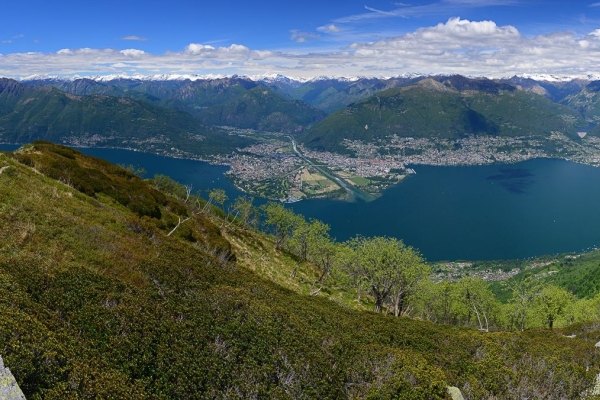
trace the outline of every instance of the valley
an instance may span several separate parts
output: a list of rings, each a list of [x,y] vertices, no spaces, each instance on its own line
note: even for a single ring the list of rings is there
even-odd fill
[[[510,137],[472,136],[456,140],[400,137],[396,135],[370,143],[357,140],[345,140],[341,143],[352,155],[315,150],[296,144],[296,149],[301,149],[302,153],[294,151],[295,140],[288,135],[272,133],[253,132],[252,137],[260,143],[228,155],[213,158],[212,162],[230,166],[227,176],[240,188],[249,194],[274,200],[301,199],[325,197],[354,201],[356,196],[348,194],[348,185],[370,195],[358,197],[368,201],[373,200],[388,188],[402,181],[406,176],[415,171],[408,166],[422,165],[443,166],[459,166],[501,164],[512,164],[536,158],[551,158],[564,159],[591,166],[600,166],[600,138],[589,136],[574,140],[558,132],[546,137]],[[311,163],[327,170],[310,181],[322,181],[320,187],[314,191],[312,185],[303,181],[302,174]]]

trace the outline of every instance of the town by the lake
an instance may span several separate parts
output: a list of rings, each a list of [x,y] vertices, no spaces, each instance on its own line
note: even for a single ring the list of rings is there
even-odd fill
[[[367,193],[377,197],[385,189],[396,184],[410,174],[418,172],[418,165],[453,166],[484,165],[498,163],[515,163],[536,158],[558,158],[593,166],[600,166],[600,138],[586,136],[582,132],[580,140],[574,141],[558,131],[545,138],[472,136],[457,140],[418,138],[406,138],[395,135],[375,144],[346,140],[342,143],[348,152],[344,154],[311,150],[296,143],[292,137],[284,134],[259,132],[248,130],[232,131],[232,133],[253,136],[259,143],[228,155],[214,157],[211,162],[229,166],[228,176],[241,190],[252,195],[289,202],[298,201],[307,198],[323,197],[344,199],[348,197],[349,189]]]

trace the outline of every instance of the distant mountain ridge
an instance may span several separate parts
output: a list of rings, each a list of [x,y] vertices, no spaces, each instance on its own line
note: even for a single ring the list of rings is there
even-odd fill
[[[578,128],[586,125],[577,112],[537,94],[520,90],[511,85],[486,79],[470,79],[458,76],[427,78],[410,85],[385,90],[334,113],[313,127],[304,135],[303,140],[308,146],[317,149],[344,152],[342,144],[343,139],[359,140],[369,143],[382,140],[392,135],[397,135],[401,137],[455,139],[471,135],[480,135],[517,137],[532,136],[549,137],[553,131],[559,131],[574,139]]]
[[[101,95],[126,98],[189,114],[202,124],[209,126],[222,126],[301,135],[307,146],[327,150],[342,151],[341,141],[346,138],[370,142],[392,135],[433,138],[455,139],[471,135],[485,135],[518,137],[547,137],[553,132],[561,132],[577,141],[577,131],[585,131],[592,135],[600,135],[600,128],[594,128],[600,118],[600,101],[594,100],[594,75],[588,74],[579,79],[547,75],[528,75],[499,79],[445,75],[406,74],[395,78],[353,77],[341,78],[324,76],[310,79],[300,79],[271,74],[253,76],[181,75],[123,76],[119,75],[72,79],[42,76],[25,78],[21,84],[28,86],[51,86],[74,95]]]
[[[245,76],[231,75],[166,74],[154,75],[115,75],[80,77],[64,77],[43,75],[31,76],[21,79],[22,83],[28,85],[50,85],[69,92],[76,93],[70,86],[77,81],[91,81],[111,86],[121,87],[124,82],[135,83],[140,86],[155,84],[166,85],[190,83],[204,81],[243,81],[263,85],[270,88],[279,96],[288,100],[300,100],[327,113],[331,113],[383,90],[415,83],[420,80],[427,79],[444,80],[456,75],[430,75],[419,73],[407,73],[395,76],[385,77],[354,76],[346,77],[324,76],[308,78],[299,78],[267,73],[267,74]],[[560,102],[568,96],[576,94],[588,83],[600,79],[600,75],[586,74],[577,77],[536,74],[529,74],[496,79],[481,77],[462,77],[468,81],[480,81],[485,80],[512,85],[520,90],[528,91],[545,96],[555,102]]]
[[[93,94],[101,94],[120,97],[126,97],[148,102],[158,106],[186,112],[208,125],[227,126],[290,133],[301,131],[310,124],[323,118],[325,113],[303,102],[279,96],[269,87],[259,82],[234,76],[214,79],[181,79],[159,80],[124,79],[102,80],[87,79],[65,80],[55,79],[29,80],[24,83],[33,86],[48,85],[76,95]]]
[[[22,143],[37,140],[43,140],[80,145],[87,145],[134,148],[149,151],[177,155],[177,148],[193,152],[196,156],[231,151],[236,145],[241,146],[251,142],[247,139],[229,136],[226,132],[201,124],[189,114],[179,111],[158,107],[147,102],[124,97],[116,97],[103,94],[76,95],[48,86],[26,86],[14,80],[3,78],[0,81],[0,141],[12,143]],[[76,83],[83,92],[103,92],[91,81]]]

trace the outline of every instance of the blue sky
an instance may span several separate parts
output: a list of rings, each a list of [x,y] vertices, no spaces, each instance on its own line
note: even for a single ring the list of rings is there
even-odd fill
[[[600,2],[588,1],[494,0],[383,1],[325,1],[305,0],[300,2],[262,1],[151,1],[106,0],[102,2],[20,0],[10,1],[2,6],[3,21],[0,25],[0,75],[18,78],[36,74],[71,75],[147,74],[252,75],[277,73],[293,77],[334,76],[394,76],[406,73],[456,73],[497,77],[518,74],[550,74],[576,76],[600,73]]]

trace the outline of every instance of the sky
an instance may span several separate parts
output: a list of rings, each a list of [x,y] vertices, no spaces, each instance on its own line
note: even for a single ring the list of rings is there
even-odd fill
[[[210,76],[279,74],[295,78],[309,78],[319,76],[359,76],[388,77],[409,74],[460,74],[470,76],[505,77],[534,74],[580,77],[600,74],[600,1],[486,0],[405,0],[401,2],[385,0],[307,0],[292,2],[270,1],[110,0],[95,2],[64,0],[7,0],[1,7],[3,17],[0,26],[0,76],[20,79],[34,75],[77,76],[187,74]]]

